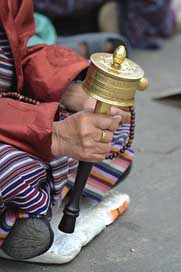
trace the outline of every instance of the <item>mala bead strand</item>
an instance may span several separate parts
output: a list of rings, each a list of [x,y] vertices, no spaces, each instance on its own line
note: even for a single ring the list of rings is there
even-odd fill
[[[117,158],[120,153],[124,153],[126,150],[130,148],[132,144],[134,139],[135,127],[135,110],[133,106],[131,106],[130,108],[129,106],[130,114],[131,114],[130,127],[129,135],[127,143],[121,148],[123,149],[119,149],[121,150],[117,152],[113,152],[106,157],[106,159],[110,159],[112,160],[113,158]]]
[[[40,104],[40,102],[36,100],[22,95],[16,92],[1,92],[0,94],[0,98],[11,98],[24,102],[36,105]]]
[[[120,151],[120,153],[124,153],[128,148],[130,148],[134,139],[135,123],[135,111],[134,107],[129,107],[131,115],[130,129],[128,141],[126,145],[124,146],[123,147]]]

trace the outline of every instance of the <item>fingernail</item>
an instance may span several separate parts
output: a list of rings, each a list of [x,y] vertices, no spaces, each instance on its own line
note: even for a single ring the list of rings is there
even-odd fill
[[[113,118],[117,119],[122,120],[122,116],[120,115],[114,115]]]

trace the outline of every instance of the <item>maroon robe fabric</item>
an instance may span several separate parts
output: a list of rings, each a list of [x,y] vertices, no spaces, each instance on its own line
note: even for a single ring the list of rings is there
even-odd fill
[[[17,83],[14,90],[12,90],[36,99],[40,101],[40,105],[33,105],[7,98],[0,98],[0,142],[9,144],[29,153],[37,156],[44,160],[48,161],[53,158],[51,151],[52,125],[55,118],[62,92],[63,92],[71,81],[84,69],[88,67],[88,61],[84,59],[71,50],[55,45],[51,46],[45,45],[40,45],[29,48],[26,47],[27,40],[34,34],[34,25],[32,0],[0,0],[0,22],[6,31],[14,59],[16,72]]]

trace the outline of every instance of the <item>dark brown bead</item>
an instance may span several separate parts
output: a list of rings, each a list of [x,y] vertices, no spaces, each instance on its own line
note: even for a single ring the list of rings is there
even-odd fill
[[[25,102],[29,102],[29,98],[27,97],[25,97]]]

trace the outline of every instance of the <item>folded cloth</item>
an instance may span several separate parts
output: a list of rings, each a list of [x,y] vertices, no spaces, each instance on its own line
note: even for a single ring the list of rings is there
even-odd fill
[[[55,44],[57,40],[57,36],[55,28],[49,18],[43,15],[38,13],[34,13],[35,25],[36,32],[35,33],[28,41],[27,46],[33,46],[39,44],[45,43],[51,45],[51,44]]]

